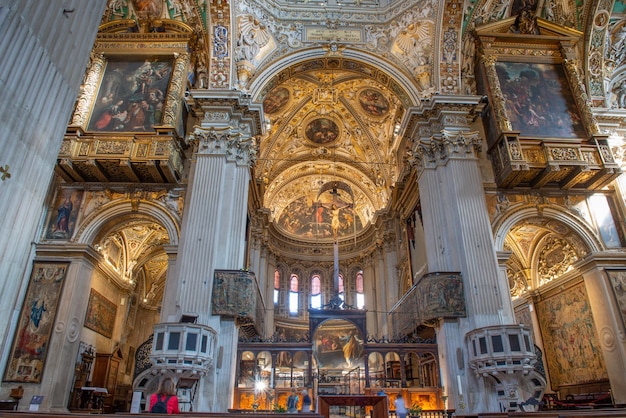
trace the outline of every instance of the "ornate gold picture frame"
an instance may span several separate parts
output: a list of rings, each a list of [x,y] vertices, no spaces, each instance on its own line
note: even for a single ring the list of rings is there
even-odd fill
[[[106,132],[117,135],[168,129],[176,131],[182,137],[183,106],[182,102],[189,74],[190,58],[188,51],[192,35],[191,29],[183,23],[165,20],[160,31],[144,33],[136,33],[136,21],[115,21],[101,26],[94,48],[87,73],[75,109],[70,126],[85,132]]]

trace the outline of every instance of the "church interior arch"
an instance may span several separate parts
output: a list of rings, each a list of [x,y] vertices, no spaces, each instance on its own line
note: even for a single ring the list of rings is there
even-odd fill
[[[520,410],[519,403],[534,398],[616,393],[626,405],[623,354],[605,341],[618,341],[625,323],[626,205],[623,175],[626,99],[626,12],[622,2],[609,0],[491,1],[324,0],[322,4],[292,0],[216,2],[200,0],[107,1],[94,44],[79,67],[87,66],[67,112],[48,172],[55,172],[49,189],[31,207],[45,207],[40,217],[9,213],[8,241],[18,243],[24,277],[7,291],[5,306],[22,306],[5,327],[6,392],[13,382],[29,383],[26,395],[45,393],[45,409],[89,409],[81,400],[83,386],[104,387],[111,393],[99,411],[128,411],[132,390],[154,391],[161,376],[174,376],[184,410],[281,409],[292,389],[312,389],[311,394],[373,394],[386,389],[392,402],[400,393],[426,409],[440,410],[448,406],[470,413]],[[23,348],[14,328],[29,323],[28,310],[35,296],[25,289],[46,268],[63,274],[66,282],[56,313],[45,339],[68,358],[39,357]],[[506,364],[506,371],[476,371],[504,351],[471,347],[472,342],[514,333],[531,338],[537,350],[522,350],[534,368],[517,373],[522,364]],[[0,160],[1,185],[12,194],[37,188],[15,169],[15,160]],[[60,396],[41,377],[41,370],[53,376],[69,367],[77,370],[70,393]],[[159,351],[152,342],[155,325],[185,340]],[[504,393],[482,378],[489,374],[518,389]],[[217,271],[230,273],[223,288],[215,287]],[[27,362],[36,362],[35,372],[15,377]],[[35,225],[21,236],[13,225]],[[193,345],[199,328],[208,339]],[[532,372],[542,377],[526,388]],[[75,330],[65,339],[64,324]]]

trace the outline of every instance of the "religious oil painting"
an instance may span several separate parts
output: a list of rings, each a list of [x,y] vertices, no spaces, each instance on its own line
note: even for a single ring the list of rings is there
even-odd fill
[[[290,91],[286,88],[281,87],[271,90],[263,101],[263,108],[265,113],[269,114],[273,114],[278,112],[282,110],[289,101],[290,97]]]
[[[164,104],[172,71],[172,60],[155,59],[142,61],[108,61],[99,89],[87,129],[93,131],[134,132],[153,131],[154,125],[160,125],[162,121]]]
[[[77,217],[83,197],[83,191],[69,190],[61,190],[55,201],[52,212],[49,218],[46,230],[46,239],[59,239],[66,240],[71,238],[77,224]]]
[[[291,202],[280,214],[277,224],[284,232],[304,238],[319,239],[330,239],[335,237],[344,238],[353,236],[364,228],[359,216],[355,212],[349,196],[340,194],[330,199],[327,194],[318,198],[314,195],[302,197]]]
[[[624,329],[626,330],[626,270],[608,270],[607,272],[611,285],[617,304]]]
[[[65,278],[68,265],[67,263],[46,263],[34,262],[28,289],[22,308],[12,348],[10,352],[4,379],[6,381],[34,383],[40,383],[57,311],[59,299]]]
[[[537,303],[537,313],[540,329],[544,342],[545,356],[550,373],[552,389],[557,390],[562,386],[601,381],[608,379],[601,348],[595,329],[591,310],[584,284],[581,283],[565,291],[561,291],[550,297],[544,299]]]
[[[112,338],[117,311],[117,307],[115,304],[93,289],[91,289],[85,320],[85,327],[86,327],[108,338]]]
[[[579,138],[586,137],[585,130],[562,66],[551,64],[500,62],[495,65],[505,101],[506,111],[514,131],[520,131],[522,136],[529,136],[559,138]]]
[[[377,90],[368,88],[361,91],[358,96],[359,102],[363,110],[367,113],[372,116],[382,116],[386,115],[389,111],[389,104],[387,100],[381,92]]]
[[[308,140],[316,144],[321,145],[329,144],[335,142],[339,136],[339,127],[333,120],[326,118],[319,118],[312,121],[306,126],[305,135]]]
[[[314,334],[313,339],[314,346],[313,349],[314,358],[316,362],[315,366],[320,369],[337,368],[351,369],[364,366],[364,338],[360,330],[351,322],[342,319],[340,320],[335,319],[325,321],[318,327]]]

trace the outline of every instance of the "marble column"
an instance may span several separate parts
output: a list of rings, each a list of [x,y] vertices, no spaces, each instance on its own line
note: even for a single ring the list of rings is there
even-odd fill
[[[30,271],[30,262],[34,254],[32,242],[38,242],[45,196],[64,134],[105,6],[107,0],[52,0],[42,3],[25,0],[13,0],[0,6],[0,54],[2,61],[0,68],[0,102],[4,104],[0,113],[0,209],[0,232],[3,238],[0,243],[0,282],[2,289],[0,296],[0,331],[1,363],[5,367],[14,332],[13,328],[19,314]],[[63,10],[72,10],[66,15]]]
[[[214,270],[238,270],[247,268],[245,257],[247,206],[250,176],[250,166],[255,162],[257,150],[256,142],[253,136],[257,125],[251,116],[238,113],[242,107],[237,96],[219,99],[191,95],[193,112],[202,116],[200,124],[195,127],[189,139],[194,148],[177,257],[174,272],[168,279],[174,289],[167,288],[166,301],[162,307],[161,322],[176,322],[184,315],[196,318],[196,324],[210,327],[217,333],[216,344],[216,357],[211,368],[199,380],[193,410],[201,412],[224,412],[231,406],[235,379],[238,328],[234,318],[225,318],[211,313]]]
[[[442,371],[451,408],[464,409],[465,413],[499,411],[495,392],[471,390],[480,383],[468,369],[465,343],[461,337],[471,330],[504,323],[502,312],[512,313],[510,295],[502,292],[501,277],[496,256],[477,154],[483,142],[478,133],[470,131],[474,111],[479,99],[475,97],[453,98],[438,97],[434,102],[421,123],[416,127],[413,154],[418,170],[418,178],[429,272],[460,272],[463,278],[467,316],[458,320],[442,320],[437,330],[437,339],[440,344],[440,363],[447,366]],[[513,324],[512,315],[505,319]]]
[[[626,282],[626,270],[624,266],[625,259],[623,254],[608,252],[591,254],[573,265],[582,273],[590,304],[595,327],[600,343],[610,383],[614,404],[622,406],[626,405],[626,362],[626,337],[624,333],[624,318],[622,314],[626,300],[623,287]]]

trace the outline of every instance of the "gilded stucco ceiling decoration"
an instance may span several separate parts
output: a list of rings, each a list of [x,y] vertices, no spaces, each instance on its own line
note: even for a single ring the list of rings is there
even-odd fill
[[[169,242],[168,234],[162,226],[144,221],[134,221],[130,220],[124,227],[110,231],[95,247],[102,255],[104,260],[103,271],[111,272],[111,278],[123,287],[139,293],[145,304],[158,304],[162,298],[163,286],[166,274],[168,258],[162,247],[165,244]]]
[[[332,239],[335,228],[340,238],[347,238],[373,223],[377,211],[386,207],[395,178],[394,132],[402,107],[397,97],[385,86],[373,80],[356,76],[349,71],[318,70],[303,73],[273,88],[264,98],[265,113],[271,128],[260,142],[260,155],[257,161],[257,179],[264,184],[264,206],[271,210],[271,219],[283,233],[305,239]]]
[[[572,264],[580,258],[574,248],[568,241],[554,236],[549,236],[543,241],[541,250],[538,255],[537,270],[538,278],[538,287],[549,282],[572,269]]]
[[[523,271],[518,269],[518,266],[507,266],[507,275],[511,297],[514,299],[518,298],[529,289],[528,281]]]
[[[507,272],[512,296],[519,296],[520,292],[524,292],[527,286],[534,288],[545,284],[570,270],[573,263],[587,253],[589,249],[578,235],[568,226],[559,220],[539,217],[528,218],[514,226],[507,235],[505,246],[512,254],[511,258],[507,263]],[[527,277],[527,271],[537,271],[537,277]]]

